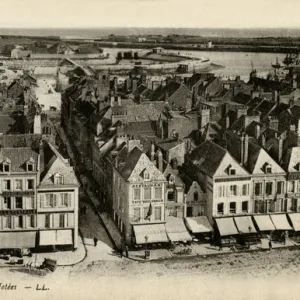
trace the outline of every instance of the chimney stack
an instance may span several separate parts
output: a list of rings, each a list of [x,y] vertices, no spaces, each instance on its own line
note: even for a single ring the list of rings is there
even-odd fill
[[[151,161],[153,162],[155,158],[155,146],[153,142],[151,144]]]
[[[248,154],[249,142],[249,138],[247,134],[245,135],[244,148],[244,165],[246,165],[248,160]]]
[[[227,130],[230,126],[230,120],[229,116],[226,116],[226,123],[225,126]]]
[[[244,144],[245,138],[244,133],[243,133],[240,140],[241,140],[241,153],[240,164],[243,165],[244,161]]]
[[[258,123],[255,127],[255,138],[258,139],[259,139],[260,135],[260,126]]]
[[[163,172],[163,158],[162,153],[159,149],[157,152],[158,161],[157,159],[158,165],[158,169],[161,171],[159,172]]]
[[[283,141],[281,137],[279,137],[278,140],[278,162],[280,163],[282,159],[283,147]]]
[[[264,149],[265,146],[266,138],[265,137],[265,133],[264,135],[263,133],[262,138],[261,144]]]

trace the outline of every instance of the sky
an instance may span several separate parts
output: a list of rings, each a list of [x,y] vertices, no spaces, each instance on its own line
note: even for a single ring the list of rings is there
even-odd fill
[[[53,0],[49,1],[41,0],[0,0],[0,27],[49,27],[53,28],[62,27],[72,28],[87,27],[185,27],[210,28],[283,28],[300,27],[300,0],[184,0]]]

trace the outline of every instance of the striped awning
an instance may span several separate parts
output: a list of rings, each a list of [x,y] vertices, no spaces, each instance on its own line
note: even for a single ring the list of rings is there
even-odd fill
[[[229,218],[217,218],[215,219],[220,235],[223,236],[238,235],[239,233],[232,217],[227,217]]]
[[[278,230],[291,230],[293,229],[290,225],[287,219],[286,214],[272,214],[270,216],[274,225],[277,231]]]
[[[273,223],[269,215],[255,215],[254,218],[254,220],[260,232],[261,231],[270,231],[275,230],[274,224]]]
[[[39,234],[39,244],[40,246],[59,245],[73,245],[72,230],[49,230],[47,231],[40,231]]]
[[[289,213],[288,215],[292,223],[293,227],[295,231],[300,231],[300,213]]]
[[[165,242],[169,242],[169,240],[166,233],[165,225],[163,224],[149,224],[145,225],[133,225],[133,228],[136,240],[136,244],[154,243]],[[146,242],[146,237],[148,238]]]
[[[179,241],[191,241],[192,239],[185,226],[183,219],[181,218],[173,217],[171,216],[166,218],[166,231],[168,236],[170,240],[174,242]]]
[[[250,216],[242,216],[238,217],[234,217],[234,220],[239,232],[242,234],[243,233],[256,233],[256,230],[254,225]]]
[[[0,249],[12,249],[31,248],[35,248],[36,244],[36,232],[4,232],[0,233]]]
[[[213,229],[206,216],[201,216],[197,217],[189,217],[185,218],[185,222],[188,229],[193,233],[208,233],[213,231]]]

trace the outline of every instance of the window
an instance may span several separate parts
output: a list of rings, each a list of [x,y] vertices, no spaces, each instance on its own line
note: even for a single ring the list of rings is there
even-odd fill
[[[254,209],[255,213],[266,213],[266,206],[267,202],[265,201],[255,201],[255,204]]]
[[[187,207],[187,217],[192,217],[193,215],[193,207]]]
[[[278,183],[277,181],[277,194],[283,194],[284,192],[284,182],[283,181],[279,181]]]
[[[15,219],[15,228],[23,228],[23,216],[17,216]]]
[[[46,214],[45,217],[45,226],[46,228],[50,228],[50,214]]]
[[[161,199],[162,197],[162,188],[160,187],[156,187],[155,190],[155,199]]]
[[[11,209],[11,197],[4,197],[3,200],[3,205],[4,203],[3,208],[4,209]]]
[[[272,172],[272,167],[270,165],[266,165],[265,169],[265,173],[267,174],[271,174]]]
[[[150,207],[144,207],[143,210],[143,216],[145,220],[148,214],[149,208]]]
[[[255,195],[257,196],[262,194],[262,183],[255,183]]]
[[[15,189],[22,190],[22,180],[20,179],[16,179],[15,182]]]
[[[150,175],[147,170],[145,170],[143,176],[144,174],[144,180],[150,180]]]
[[[248,201],[243,201],[242,204],[242,212],[244,213],[248,213]]]
[[[11,181],[9,180],[3,180],[3,189],[6,190],[10,190],[11,188]]]
[[[199,199],[199,197],[198,192],[194,192],[194,201],[198,201]]]
[[[145,187],[144,190],[144,199],[151,199],[151,187]]]
[[[229,171],[229,175],[236,175],[236,169],[230,168]]]
[[[175,191],[173,190],[169,190],[167,196],[168,194],[168,201],[175,201]]]
[[[217,206],[217,213],[223,215],[224,213],[224,203],[219,203]]]
[[[294,192],[295,182],[294,181],[290,181],[289,183],[288,181],[288,192]]]
[[[23,206],[22,201],[23,203],[23,198],[21,197],[16,197],[15,200],[16,201],[15,204],[17,209],[22,209]]]
[[[141,198],[140,193],[141,195],[141,189],[139,188],[134,188],[134,200],[140,200]]]
[[[34,168],[33,169],[33,164],[29,163],[27,165],[27,172],[33,172]]]
[[[160,221],[162,216],[162,208],[160,207],[155,207],[154,212],[154,218],[156,221]]]
[[[45,202],[45,207],[53,207],[57,206],[56,199],[56,195],[54,194],[45,194],[46,201]]]
[[[71,205],[71,194],[65,193],[61,193],[60,196],[60,206],[70,207]]]
[[[272,182],[266,182],[265,191],[266,195],[271,195],[272,194],[273,184]]]
[[[135,208],[133,209],[134,215],[134,222],[136,222],[140,221],[141,215],[141,209],[139,208]]]
[[[11,216],[3,216],[2,219],[3,225],[3,229],[6,229],[11,228]]]
[[[59,226],[60,228],[64,228],[65,226],[65,216],[67,215],[63,214],[60,214],[59,217]]]
[[[34,203],[35,197],[33,196],[29,197],[27,197],[27,207],[25,208],[32,209],[34,208]]]
[[[3,172],[10,172],[10,164],[6,163],[4,163],[2,167]]]
[[[243,184],[242,189],[242,195],[245,196],[249,194],[249,191],[248,193],[249,189],[248,190],[249,185],[247,184]]]
[[[205,209],[204,205],[200,205],[199,210],[198,216],[199,215],[200,216],[205,215]]]
[[[267,211],[270,212],[275,212],[275,201],[273,200],[269,200],[267,204]]]
[[[35,227],[34,220],[34,215],[28,215],[27,218],[27,224],[26,222],[27,227]]]
[[[235,214],[236,212],[236,202],[230,202],[230,213],[231,213]]]
[[[27,182],[27,189],[32,190],[30,189],[34,189],[34,180],[32,179],[28,179]]]
[[[56,174],[54,178],[54,184],[57,185],[63,185],[63,176],[58,174]]]
[[[291,209],[293,212],[297,212],[298,200],[297,198],[293,198],[292,200],[292,204]]]
[[[229,195],[232,196],[236,196],[237,194],[237,186],[235,185],[231,185],[229,191],[230,191]]]

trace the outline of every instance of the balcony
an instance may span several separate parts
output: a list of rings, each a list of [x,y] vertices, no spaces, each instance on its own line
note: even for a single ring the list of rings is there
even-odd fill
[[[2,191],[2,196],[5,197],[18,197],[29,196],[33,196],[35,195],[35,191],[33,190],[29,190],[25,191]]]

